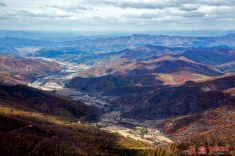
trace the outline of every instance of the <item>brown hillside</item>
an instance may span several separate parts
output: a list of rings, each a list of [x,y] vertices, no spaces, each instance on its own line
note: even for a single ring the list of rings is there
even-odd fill
[[[9,79],[10,77],[17,80],[24,82],[31,82],[35,80],[36,78],[40,77],[44,77],[54,73],[58,73],[61,70],[58,64],[48,62],[48,61],[39,60],[35,59],[24,58],[18,57],[10,57],[0,56],[0,72],[1,74],[5,74],[5,76],[1,76],[1,81],[6,81],[6,83],[11,82]]]
[[[1,155],[15,156],[18,155],[38,155],[42,156],[53,155],[73,155],[78,156],[82,155],[86,156],[93,155],[141,155],[146,155],[155,147],[149,144],[122,137],[122,136],[115,134],[110,134],[99,130],[99,129],[83,124],[86,121],[93,121],[95,118],[95,114],[92,108],[82,103],[67,100],[63,98],[55,96],[39,90],[20,85],[14,86],[10,86],[0,85],[0,151]],[[78,119],[81,123],[77,123]]]
[[[157,74],[170,74],[178,72],[186,71],[198,74],[209,76],[221,75],[222,74],[218,71],[209,66],[194,61],[182,56],[176,56],[166,55],[161,57],[154,59],[156,58],[151,58],[144,60],[138,61],[134,59],[126,58],[124,58],[116,62],[112,63],[108,63],[104,65],[94,67],[90,69],[84,71],[78,74],[78,76],[81,76],[86,77],[88,76],[93,77],[98,77],[108,75],[136,75]]]
[[[132,89],[132,92],[123,92],[131,87],[124,88],[120,88],[107,91],[104,95],[117,95],[118,97],[113,100],[112,104],[117,105],[122,105],[130,107],[129,111],[123,114],[124,116],[129,117],[134,116],[139,119],[147,119],[166,118],[185,115],[196,113],[207,110],[219,107],[229,102],[232,96],[224,91],[231,89],[235,87],[235,75],[228,75],[223,77],[196,83],[194,82],[188,82],[182,85],[178,86],[160,86],[152,88],[141,86]]]

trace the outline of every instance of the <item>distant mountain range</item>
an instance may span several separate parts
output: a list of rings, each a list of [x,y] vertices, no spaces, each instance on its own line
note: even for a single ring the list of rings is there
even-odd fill
[[[221,64],[227,63],[229,62],[233,62],[235,59],[235,50],[231,48],[225,47],[213,47],[211,48],[200,48],[196,49],[188,50],[182,53],[181,55],[196,61],[206,64],[214,66]]]
[[[113,62],[113,61],[118,59],[119,58],[123,58],[128,57],[138,59],[147,59],[153,57],[157,57],[169,54],[172,54],[180,56],[184,56],[192,60],[203,63],[209,65],[214,66],[226,63],[232,62],[234,59],[234,49],[225,46],[213,47],[202,48],[186,47],[174,47],[158,46],[147,45],[143,46],[138,46],[134,48],[126,49],[122,50],[118,52],[114,52],[98,54],[93,54],[81,55],[78,53],[79,58],[66,59],[66,55],[62,55],[64,56],[64,60],[66,60],[70,61],[74,63],[80,63],[95,66],[107,63],[108,62]]]
[[[80,45],[87,46],[94,46],[92,45],[101,46],[115,46],[113,45],[120,46],[134,46],[150,44],[151,45],[174,46],[178,46],[199,47],[203,47],[222,46],[220,45],[227,46],[235,46],[234,40],[235,38],[235,34],[232,33],[227,35],[219,37],[193,37],[171,36],[157,35],[159,36],[143,35],[137,35],[137,34],[130,36],[125,37],[109,38],[101,39],[103,38],[92,40],[87,39],[83,40],[73,41],[68,42],[64,42],[64,45],[76,46]]]
[[[49,46],[50,45],[54,46],[56,45],[73,47],[74,46],[81,46],[85,47],[89,46],[98,48],[99,47],[106,47],[107,50],[103,51],[104,52],[108,50],[110,52],[111,49],[117,49],[121,50],[126,47],[130,47],[144,45],[155,45],[168,46],[173,47],[171,46],[183,47],[187,46],[188,47],[206,47],[221,46],[225,46],[234,47],[235,45],[234,41],[235,37],[235,34],[231,33],[229,34],[224,36],[216,37],[197,37],[177,36],[155,35],[134,34],[134,35],[123,37],[96,38],[92,39],[88,39],[88,38],[76,40],[60,42],[55,42],[44,40],[35,40],[23,38],[9,37],[0,38],[0,46],[11,46],[15,47],[20,46],[37,46],[41,45],[41,46],[45,45]]]

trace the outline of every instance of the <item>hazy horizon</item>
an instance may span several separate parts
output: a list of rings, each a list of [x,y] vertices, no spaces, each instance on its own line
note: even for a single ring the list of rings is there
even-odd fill
[[[44,30],[37,30],[35,31],[31,30],[32,31],[26,30],[1,30],[0,28],[0,38],[7,37],[27,38],[32,39],[47,39],[51,38],[52,39],[61,38],[66,38],[70,39],[79,37],[80,36],[97,38],[104,37],[104,38],[109,37],[116,37],[136,35],[142,34],[145,35],[156,35],[177,36],[182,36],[203,37],[216,37],[223,36],[227,35],[231,33],[235,33],[235,30],[228,30],[224,31],[218,30],[189,30],[185,31],[181,30],[159,30],[139,31],[69,31],[59,30],[61,31],[55,30],[48,31]]]

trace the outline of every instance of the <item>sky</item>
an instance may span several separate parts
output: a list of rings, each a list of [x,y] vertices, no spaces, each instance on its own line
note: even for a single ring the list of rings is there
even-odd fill
[[[163,30],[229,30],[235,28],[235,0],[153,0],[0,0],[0,29],[5,30],[56,30],[79,31],[107,31],[111,30],[116,31],[134,31]]]

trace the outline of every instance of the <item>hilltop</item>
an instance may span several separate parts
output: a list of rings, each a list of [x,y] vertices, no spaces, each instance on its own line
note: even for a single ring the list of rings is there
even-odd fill
[[[58,64],[47,61],[36,59],[27,58],[16,56],[0,56],[0,74],[1,82],[12,84],[25,83],[30,83],[36,80],[36,78],[44,77],[53,74],[57,73],[61,71],[61,69]]]
[[[167,55],[156,58],[152,57],[148,59],[138,60],[130,58],[126,58],[120,59],[107,64],[93,67],[87,70],[81,72],[67,83],[67,87],[85,90],[85,91],[94,90],[98,91],[102,90],[106,90],[123,87],[132,86],[156,86],[166,84],[178,84],[183,83],[190,80],[198,80],[215,76],[223,75],[218,71],[210,67],[182,56]]]

